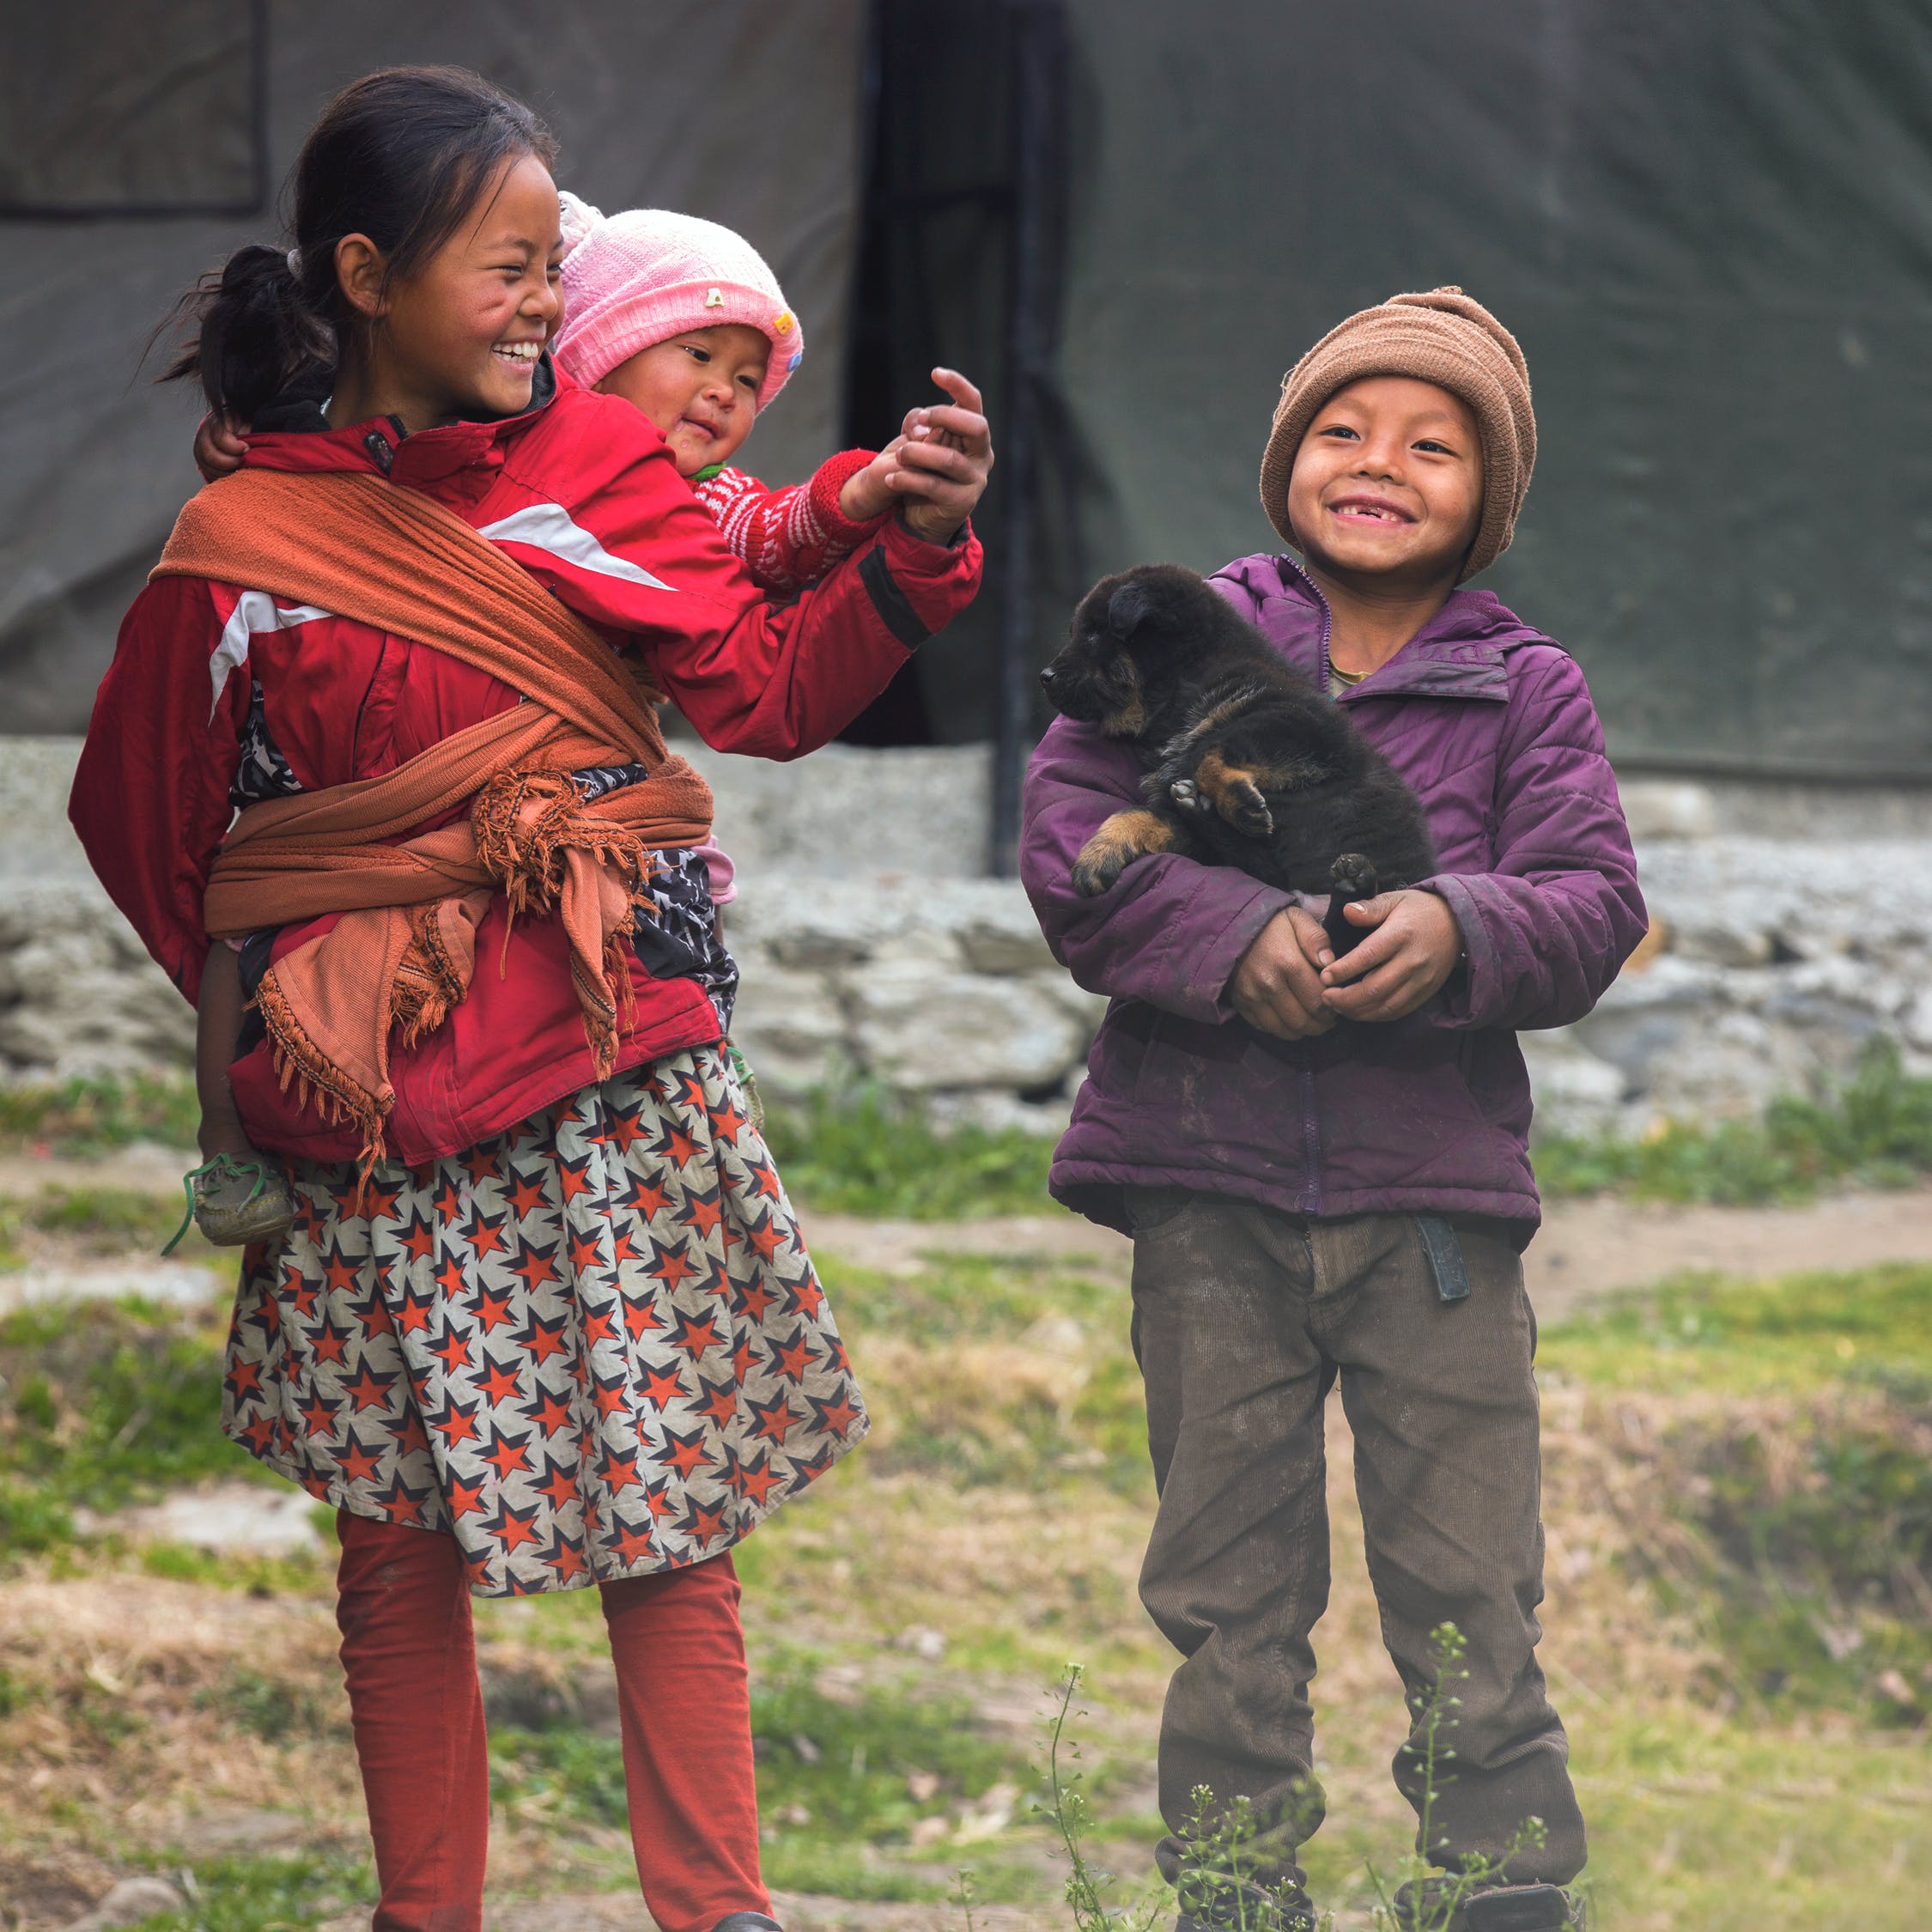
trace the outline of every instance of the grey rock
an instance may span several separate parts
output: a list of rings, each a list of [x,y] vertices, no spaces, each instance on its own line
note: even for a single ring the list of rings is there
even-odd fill
[[[179,1543],[211,1551],[276,1554],[293,1553],[315,1547],[319,1539],[312,1517],[316,1504],[305,1492],[283,1486],[270,1488],[250,1481],[232,1480],[176,1492],[156,1504],[125,1512],[116,1520],[118,1526],[140,1540]]]
[[[1519,1040],[1531,1078],[1537,1130],[1587,1137],[1617,1129],[1622,1123],[1625,1100],[1631,1088],[1624,1071],[1588,1048],[1572,1029],[1524,1033]]]
[[[188,1903],[180,1890],[157,1877],[142,1876],[120,1880],[86,1915],[70,1922],[64,1932],[109,1932],[109,1929],[131,1926],[155,1915],[181,1911]]]
[[[905,962],[882,963],[860,977],[853,987],[856,1054],[862,1067],[903,1091],[925,1093],[936,1090],[987,1087],[1018,1090],[1055,1084],[1084,1060],[1088,1041],[1084,1029],[1052,993],[1024,980],[959,973],[936,974]]]
[[[780,1099],[795,1098],[826,1079],[841,1059],[850,1060],[851,1046],[846,1016],[834,985],[823,974],[794,970],[762,962],[746,966],[732,1036],[750,1065],[762,1090]]]
[[[1040,1138],[1056,1139],[1065,1132],[1071,1120],[1072,1097],[1061,1097],[1038,1102],[1022,1100],[1017,1095],[993,1089],[982,1088],[935,1093],[927,1097],[928,1117],[942,1130],[965,1124],[994,1133],[1013,1128]]]
[[[1710,787],[1696,781],[1652,779],[1628,781],[1619,787],[1622,804],[1633,840],[1642,842],[1657,839],[1703,839],[1716,835],[1719,823],[1716,805]]]

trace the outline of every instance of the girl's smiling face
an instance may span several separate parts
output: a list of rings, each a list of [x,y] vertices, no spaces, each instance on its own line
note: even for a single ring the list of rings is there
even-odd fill
[[[1287,497],[1291,524],[1312,566],[1342,578],[1401,581],[1419,586],[1456,578],[1479,526],[1483,494],[1481,443],[1475,415],[1460,398],[1436,385],[1406,377],[1380,376],[1360,379],[1337,392],[1316,413],[1297,453]]]
[[[729,324],[687,331],[645,349],[611,371],[595,386],[633,404],[656,427],[670,448],[682,477],[728,460],[743,444],[752,428],[772,347],[762,331],[743,324]]]
[[[553,179],[541,161],[526,155],[499,169],[453,234],[416,272],[384,288],[382,258],[364,236],[350,235],[337,245],[337,274],[346,300],[368,320],[362,378],[376,406],[358,405],[358,414],[393,413],[412,431],[464,416],[495,417],[518,413],[530,406],[538,359],[562,319],[558,196]]]

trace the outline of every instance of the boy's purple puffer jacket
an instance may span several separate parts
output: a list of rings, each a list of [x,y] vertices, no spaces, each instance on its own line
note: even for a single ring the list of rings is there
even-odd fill
[[[1110,891],[1088,901],[1072,893],[1068,868],[1090,833],[1116,808],[1139,803],[1136,757],[1091,726],[1056,719],[1036,751],[1027,775],[1020,874],[1051,946],[1080,984],[1113,997],[1051,1173],[1053,1194],[1092,1218],[1122,1226],[1121,1185],[1178,1185],[1318,1216],[1419,1209],[1504,1217],[1527,1242],[1540,1215],[1526,1147],[1532,1100],[1515,1029],[1556,1027],[1586,1015],[1647,929],[1631,844],[1585,679],[1571,658],[1483,590],[1463,588],[1394,659],[1338,700],[1423,800],[1443,870],[1424,884],[1446,899],[1461,926],[1467,957],[1443,990],[1417,1012],[1394,1024],[1345,1024],[1315,1041],[1290,1043],[1264,1035],[1235,1017],[1227,985],[1246,948],[1288,897],[1236,871],[1169,854],[1134,860]],[[1291,559],[1261,554],[1232,564],[1210,581],[1292,662],[1326,683],[1329,613],[1320,593]]]

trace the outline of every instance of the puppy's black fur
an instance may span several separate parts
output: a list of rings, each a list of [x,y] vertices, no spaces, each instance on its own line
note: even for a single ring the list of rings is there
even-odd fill
[[[1084,846],[1073,867],[1073,885],[1084,896],[1107,890],[1133,858],[1169,850],[1236,867],[1282,890],[1330,895],[1325,927],[1339,956],[1364,935],[1341,916],[1344,904],[1428,877],[1437,861],[1419,800],[1346,717],[1194,573],[1175,566],[1145,566],[1102,580],[1077,608],[1069,641],[1042,674],[1042,687],[1058,711],[1132,744],[1148,772],[1142,788],[1147,808],[1114,814]]]

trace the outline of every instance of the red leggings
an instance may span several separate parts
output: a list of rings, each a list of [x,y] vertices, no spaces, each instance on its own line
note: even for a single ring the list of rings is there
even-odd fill
[[[469,1592],[454,1539],[341,1511],[337,1616],[356,1749],[364,1784],[380,1889],[373,1932],[480,1932],[489,1816],[489,1786],[484,1716],[476,1666]],[[732,1911],[769,1911],[761,1880],[747,1680],[734,1570],[728,1553],[691,1566],[601,1586],[618,1688],[629,1824],[643,1896],[662,1932],[706,1932]]]

